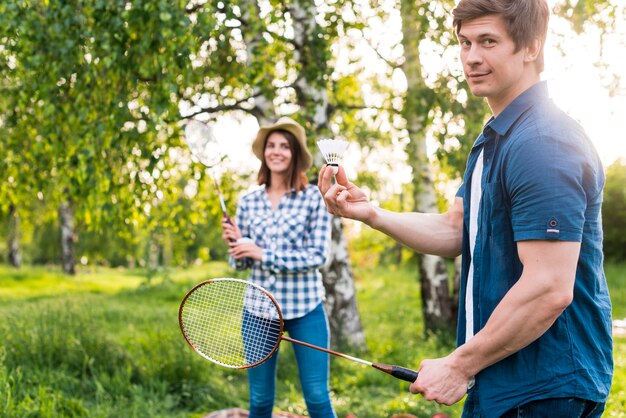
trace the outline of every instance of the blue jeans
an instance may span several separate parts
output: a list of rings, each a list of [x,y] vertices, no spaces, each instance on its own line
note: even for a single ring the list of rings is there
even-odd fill
[[[601,418],[605,404],[577,398],[550,398],[530,402],[505,412],[500,418]],[[480,413],[479,403],[475,391],[470,390],[465,401],[462,418],[468,418],[483,417]]]
[[[329,381],[329,357],[327,353],[297,344],[293,344],[295,354],[298,366],[300,381],[308,411],[311,418],[337,418],[330,401]],[[258,366],[248,369],[248,376],[250,391],[250,413],[249,418],[271,418],[275,396],[275,386],[278,354],[278,350],[272,357]],[[329,330],[326,316],[321,303],[312,311],[303,317],[284,321],[284,328],[291,338],[325,348],[329,347]]]
[[[605,404],[577,398],[551,398],[542,400],[532,401],[526,404],[510,410],[503,414],[501,418],[571,418],[601,418]]]

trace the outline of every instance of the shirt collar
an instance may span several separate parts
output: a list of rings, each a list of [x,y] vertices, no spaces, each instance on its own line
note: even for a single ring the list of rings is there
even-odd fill
[[[491,117],[484,127],[482,133],[476,141],[472,148],[482,145],[486,141],[495,137],[494,132],[501,136],[505,136],[510,129],[523,113],[527,111],[535,103],[549,97],[547,85],[547,81],[540,81],[526,90],[517,97],[496,117]]]
[[[501,136],[505,136],[514,123],[518,120],[520,116],[530,108],[535,103],[549,97],[548,93],[547,82],[541,81],[527,89],[516,98],[505,108],[501,114],[496,117],[490,125],[493,130]]]

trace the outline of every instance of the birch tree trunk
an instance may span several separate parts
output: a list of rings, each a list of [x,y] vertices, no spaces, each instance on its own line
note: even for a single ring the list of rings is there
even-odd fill
[[[320,29],[315,20],[317,12],[315,2],[311,0],[300,0],[293,2],[289,10],[294,22],[294,58],[301,68],[295,83],[295,88],[299,105],[309,115],[307,130],[315,136],[328,130],[329,116],[329,102],[327,81],[329,44],[320,36]],[[358,349],[366,348],[365,337],[360,320],[357,304],[351,265],[340,218],[332,217],[332,239],[330,259],[326,267],[322,269],[323,280],[327,296],[325,308],[329,317],[332,345],[338,347],[348,346]],[[321,157],[317,151],[315,161],[320,163]]]
[[[412,2],[402,0],[401,7],[404,55],[405,59],[403,69],[407,79],[407,92],[404,110],[404,114],[410,139],[407,149],[408,161],[413,171],[414,203],[414,211],[430,213],[438,212],[432,174],[428,159],[426,147],[426,119],[432,106],[428,99],[432,94],[424,79],[419,54],[419,45],[428,29],[427,22],[421,20]],[[417,254],[421,285],[421,293],[425,330],[435,331],[455,329],[456,324],[456,316],[448,281],[448,275],[444,259],[437,256]]]
[[[67,274],[74,275],[75,273],[75,240],[74,217],[74,209],[72,200],[68,199],[60,203],[59,212],[59,217],[61,232],[61,259],[63,271]]]
[[[18,268],[21,266],[21,256],[19,243],[20,229],[20,218],[14,205],[11,205],[9,209],[8,222],[8,228],[7,251],[8,251],[7,262],[12,266]]]
[[[359,317],[350,259],[342,229],[341,219],[337,217],[332,217],[332,231],[331,256],[328,264],[321,270],[326,293],[325,308],[327,312],[332,336],[333,345],[337,347],[350,347],[362,350],[366,348],[364,332]]]

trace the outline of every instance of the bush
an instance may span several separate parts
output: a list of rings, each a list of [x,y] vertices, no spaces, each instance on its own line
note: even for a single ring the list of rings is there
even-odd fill
[[[606,182],[604,192],[604,199],[602,212],[604,235],[604,253],[606,258],[615,261],[626,261],[626,160],[618,160],[606,169]]]

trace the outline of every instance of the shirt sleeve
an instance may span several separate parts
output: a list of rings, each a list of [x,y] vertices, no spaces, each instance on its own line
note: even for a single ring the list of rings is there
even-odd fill
[[[305,225],[303,245],[291,248],[263,249],[262,269],[278,272],[293,273],[309,271],[317,269],[323,266],[328,260],[330,248],[330,237],[331,233],[330,216],[323,202],[320,194],[317,191],[308,195],[310,200],[309,211]]]
[[[602,185],[593,151],[584,133],[571,129],[558,134],[554,132],[543,133],[524,141],[519,141],[512,146],[503,171],[505,186],[508,191],[511,205],[512,223],[515,241],[539,239],[581,242],[588,202],[594,200],[601,191]]]

